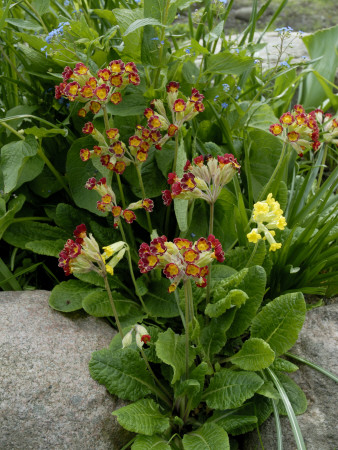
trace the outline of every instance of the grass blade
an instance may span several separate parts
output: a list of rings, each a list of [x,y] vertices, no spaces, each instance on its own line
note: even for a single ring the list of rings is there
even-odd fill
[[[1,258],[0,259],[0,287],[4,290],[22,290],[20,285],[16,279],[16,275],[13,275]]]
[[[303,358],[288,352],[284,354],[286,355],[286,356],[300,362],[305,364],[314,369],[325,375],[333,380],[337,383],[338,383],[338,377],[327,370]]]

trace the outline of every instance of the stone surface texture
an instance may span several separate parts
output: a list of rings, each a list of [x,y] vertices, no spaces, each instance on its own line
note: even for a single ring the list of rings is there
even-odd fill
[[[100,385],[90,378],[88,366],[92,351],[107,347],[115,331],[103,320],[88,316],[82,312],[75,312],[67,315],[53,310],[48,305],[49,291],[27,291],[25,292],[0,292],[0,450],[60,449],[81,450],[91,449],[95,450],[120,449],[128,440],[128,435],[118,425],[115,418],[111,415],[112,411],[122,406],[122,402],[109,395],[104,386]]]
[[[338,448],[338,432],[337,423],[338,419],[337,396],[337,384],[331,379],[311,368],[294,360],[290,360],[301,368],[290,376],[305,392],[308,402],[308,410],[304,414],[297,417],[303,435],[307,450],[334,450]],[[338,346],[338,302],[308,311],[305,324],[301,332],[297,343],[290,352],[306,359],[328,370],[338,376],[337,350]],[[274,417],[272,416],[261,428],[262,441],[266,450],[277,450],[277,444]],[[287,417],[282,417],[281,421],[283,433],[283,450],[297,450],[289,422]],[[246,438],[242,450],[257,450],[261,449],[257,434],[253,432]]]

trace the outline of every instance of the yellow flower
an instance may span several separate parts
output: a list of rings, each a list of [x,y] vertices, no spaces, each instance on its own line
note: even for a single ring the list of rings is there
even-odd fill
[[[105,265],[105,266],[107,273],[108,273],[113,276],[114,275],[114,271],[112,267],[108,265]]]
[[[258,232],[257,234],[257,229],[253,229],[250,233],[247,234],[247,239],[248,237],[249,242],[256,243],[257,243],[260,238],[261,240],[261,236]]]
[[[282,244],[280,243],[271,243],[269,250],[270,251],[276,251],[276,250],[281,248]]]

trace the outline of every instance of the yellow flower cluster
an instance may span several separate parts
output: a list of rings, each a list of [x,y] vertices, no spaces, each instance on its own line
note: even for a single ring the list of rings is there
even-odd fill
[[[275,251],[281,248],[282,244],[276,242],[274,238],[275,234],[274,229],[278,229],[283,230],[287,224],[279,203],[273,198],[270,192],[266,200],[258,202],[254,205],[254,209],[252,217],[252,221],[257,223],[257,228],[253,228],[247,235],[249,242],[257,243],[259,239],[262,239],[262,234],[264,234],[264,238],[269,242],[270,246],[269,251]]]

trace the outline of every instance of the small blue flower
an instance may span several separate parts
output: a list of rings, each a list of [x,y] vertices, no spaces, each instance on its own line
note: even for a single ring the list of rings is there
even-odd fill
[[[302,55],[304,56],[301,56],[302,59],[307,60],[309,59],[308,56]]]
[[[239,97],[238,93],[235,97],[235,100],[238,100]]]
[[[239,49],[237,48],[236,47],[235,51],[238,55],[239,53]]]
[[[225,102],[221,103],[221,105],[222,109],[226,109],[228,107],[228,103]]]
[[[181,16],[178,12],[177,17],[178,18],[182,17]]]
[[[254,64],[256,64],[260,63],[260,60],[259,59],[255,59],[254,62]]]
[[[241,87],[239,86],[237,86],[237,90],[240,91],[241,91]]]
[[[163,41],[160,41],[161,44],[164,45],[165,41],[161,40]]]
[[[70,2],[70,0],[65,0],[64,2],[64,6],[69,6]]]
[[[189,48],[185,49],[185,52],[188,54],[192,53],[191,52],[191,47],[187,47]]]
[[[57,100],[60,105],[62,105],[64,102],[65,100],[62,96],[61,98]]]
[[[304,32],[300,30],[299,29],[298,33],[300,36],[300,37],[304,36],[305,32]]]
[[[156,41],[154,40],[159,40],[159,38],[158,37],[154,37],[150,39],[152,40]]]
[[[197,235],[195,233],[191,233],[191,237],[195,238],[194,237]]]
[[[216,95],[214,98],[214,102],[216,102],[219,97],[219,95]]]
[[[285,27],[277,28],[274,30],[276,31],[280,34],[289,32],[294,31],[292,30],[294,29],[289,26]]]
[[[228,3],[228,0],[218,0],[225,5]]]
[[[230,88],[229,84],[226,83],[222,84],[224,93],[225,92],[227,92],[231,89]]]
[[[290,68],[290,66],[288,62],[286,61],[281,61],[279,64],[280,66]]]
[[[47,48],[47,46],[45,46],[41,48],[40,51],[44,52]]]

